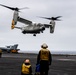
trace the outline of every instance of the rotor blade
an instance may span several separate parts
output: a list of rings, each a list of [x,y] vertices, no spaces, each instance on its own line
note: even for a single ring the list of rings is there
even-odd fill
[[[54,18],[59,18],[63,16],[58,16]]]
[[[16,8],[11,7],[0,4],[0,5],[9,9],[14,10],[20,12],[19,10],[26,9],[30,9],[28,7],[20,8],[20,9],[16,7]]]
[[[60,21],[60,19],[57,19],[63,16],[56,16],[58,17],[53,17],[49,18],[45,17],[39,17],[42,18],[50,20],[55,20]]]
[[[25,8],[19,8],[19,10],[28,9],[30,8],[27,7],[23,7]]]
[[[56,19],[56,21],[61,21],[61,19]]]
[[[51,18],[43,17],[38,16],[40,17],[38,18],[42,18],[46,19],[51,20]]]
[[[0,4],[0,6],[2,6],[12,10],[15,10],[15,8],[10,7]]]

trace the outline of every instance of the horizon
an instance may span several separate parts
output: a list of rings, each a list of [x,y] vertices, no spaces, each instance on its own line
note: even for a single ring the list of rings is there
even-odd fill
[[[51,54],[59,54],[72,55],[76,55],[76,51],[51,51]],[[26,50],[28,51],[21,50],[17,52],[22,53],[34,53],[38,54],[39,51],[35,50],[37,51],[29,50],[31,51]]]

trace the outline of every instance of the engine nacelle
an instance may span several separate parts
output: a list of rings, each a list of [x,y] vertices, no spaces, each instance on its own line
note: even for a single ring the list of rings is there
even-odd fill
[[[15,11],[13,17],[11,29],[14,29],[16,24],[17,24],[18,15],[18,11]]]
[[[13,24],[16,25],[17,23],[18,15],[18,11],[15,11],[13,17],[13,22],[14,20]]]
[[[53,20],[49,23],[51,24],[50,29],[50,33],[54,33],[55,25],[55,21]]]
[[[55,25],[51,26],[50,27],[50,33],[54,33]]]

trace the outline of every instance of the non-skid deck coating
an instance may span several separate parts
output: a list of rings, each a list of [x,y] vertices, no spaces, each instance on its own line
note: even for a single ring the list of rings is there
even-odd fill
[[[31,62],[33,73],[34,75],[35,71],[37,54],[27,54],[29,53],[25,54],[27,53],[23,54],[13,54],[7,53],[9,54],[3,54],[1,59],[0,57],[0,75],[21,75],[21,66],[23,62],[26,58],[29,58]],[[52,64],[49,68],[49,75],[76,75],[76,56],[67,56],[69,57],[59,55],[57,56],[52,55],[52,60],[53,58]]]

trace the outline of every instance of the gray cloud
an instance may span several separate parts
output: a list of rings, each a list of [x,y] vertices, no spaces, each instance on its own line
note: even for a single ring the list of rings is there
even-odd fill
[[[39,18],[36,16],[44,16],[48,17],[57,16],[64,16],[61,19],[63,20],[59,22],[56,22],[56,25],[54,34],[50,34],[49,31],[49,29],[45,29],[47,30],[43,32],[45,33],[38,34],[35,38],[32,34],[25,34],[27,35],[22,34],[20,30],[16,29],[12,30],[10,29],[13,16],[13,11],[10,10],[0,6],[0,11],[1,9],[0,14],[0,46],[3,46],[17,43],[19,44],[19,48],[22,50],[38,50],[40,49],[40,45],[45,42],[46,43],[48,44],[50,50],[51,48],[51,51],[57,51],[61,50],[60,51],[64,50],[65,51],[74,50],[75,52],[76,48],[76,45],[75,47],[76,41],[76,20],[75,22],[76,18],[76,1],[74,0],[11,0],[13,1],[7,0],[9,1],[5,0],[0,0],[0,3],[8,6],[20,7],[20,8],[24,7],[28,7],[31,9],[23,10],[22,11],[19,15],[24,18],[37,22],[45,23],[49,23],[49,21],[44,19]],[[17,25],[23,25],[25,24],[19,23]]]

